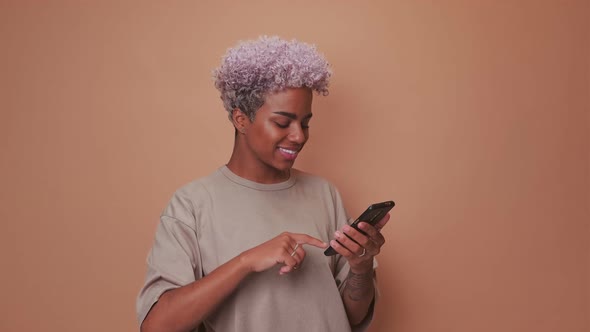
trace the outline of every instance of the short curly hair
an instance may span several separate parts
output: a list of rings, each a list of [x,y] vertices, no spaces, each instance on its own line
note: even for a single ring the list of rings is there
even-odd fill
[[[275,36],[262,36],[255,40],[241,41],[234,47],[229,49],[223,57],[221,66],[214,70],[215,87],[220,91],[225,110],[229,113],[230,120],[234,110],[238,109],[245,113],[253,121],[256,111],[263,105],[265,95],[270,92],[274,92],[289,88],[306,87],[324,96],[328,94],[328,85],[332,72],[328,63],[323,56],[317,51],[315,46],[295,40],[288,41]]]

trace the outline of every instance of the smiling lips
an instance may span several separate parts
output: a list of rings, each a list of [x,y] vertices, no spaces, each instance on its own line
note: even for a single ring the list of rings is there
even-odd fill
[[[300,149],[294,148],[296,149],[288,149],[280,147],[279,146],[279,151],[284,158],[290,160],[295,160],[297,156]]]

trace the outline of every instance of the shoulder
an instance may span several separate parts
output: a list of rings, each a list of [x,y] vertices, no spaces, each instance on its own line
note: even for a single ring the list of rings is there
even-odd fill
[[[212,199],[209,188],[213,186],[217,180],[219,171],[218,170],[209,175],[195,180],[194,180],[183,185],[175,191],[161,215],[174,218],[187,223],[191,223],[198,218],[199,215],[210,209]]]
[[[323,177],[316,175],[303,171],[297,169],[293,169],[294,174],[297,178],[297,184],[304,187],[309,188],[313,190],[320,190],[320,192],[324,192],[328,193],[333,197],[339,197],[340,195],[336,186],[331,182]]]

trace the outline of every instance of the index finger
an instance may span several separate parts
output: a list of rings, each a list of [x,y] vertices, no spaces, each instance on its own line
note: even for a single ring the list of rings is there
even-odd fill
[[[375,228],[380,231],[387,223],[388,222],[390,218],[390,214],[388,212],[381,220],[374,225]]]
[[[306,234],[302,234],[294,233],[296,234],[291,234],[292,238],[299,244],[306,244],[314,246],[319,248],[323,248],[324,249],[328,247],[328,244],[319,239],[318,239]]]

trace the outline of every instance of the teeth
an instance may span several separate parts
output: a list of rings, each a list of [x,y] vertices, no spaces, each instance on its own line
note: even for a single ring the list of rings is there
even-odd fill
[[[294,155],[298,152],[297,151],[285,149],[283,148],[278,148],[282,151],[289,154]]]

